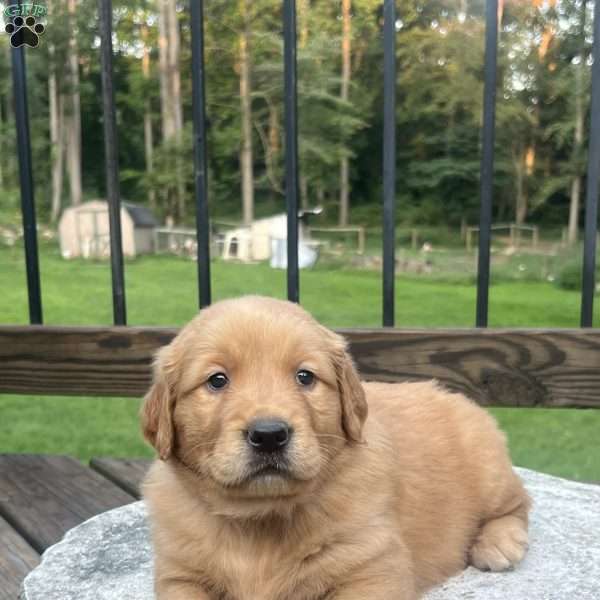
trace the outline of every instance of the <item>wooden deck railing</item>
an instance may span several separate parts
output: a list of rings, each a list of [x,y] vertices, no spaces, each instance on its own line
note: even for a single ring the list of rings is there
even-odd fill
[[[367,380],[396,381],[435,378],[448,387],[464,393],[482,405],[545,407],[600,407],[600,330],[587,329],[539,330],[442,329],[438,330],[345,329],[339,331],[350,341],[351,349],[362,377]],[[142,396],[150,383],[150,365],[154,352],[177,334],[176,328],[12,326],[1,326],[0,331],[0,393],[89,395],[100,396]]]

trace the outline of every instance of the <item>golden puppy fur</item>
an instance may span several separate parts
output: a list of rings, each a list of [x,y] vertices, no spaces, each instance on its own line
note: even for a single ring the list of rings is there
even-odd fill
[[[155,585],[157,600],[412,600],[470,563],[481,569],[502,570],[516,565],[526,553],[529,499],[519,479],[513,472],[503,436],[487,413],[459,394],[450,393],[432,382],[395,384],[361,383],[341,337],[320,325],[298,305],[258,296],[220,302],[200,312],[156,358],[153,384],[142,409],[143,432],[159,454],[142,488],[150,511],[155,553]],[[250,422],[270,418],[288,423],[292,432],[285,454],[285,469],[256,470],[256,451],[247,440]],[[226,374],[229,383],[220,390],[210,386],[209,379],[216,373]],[[314,373],[315,381],[305,386],[296,374],[302,369]]]

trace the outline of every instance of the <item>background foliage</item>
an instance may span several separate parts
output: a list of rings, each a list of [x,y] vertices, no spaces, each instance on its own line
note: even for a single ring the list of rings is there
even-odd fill
[[[496,219],[567,224],[573,181],[585,172],[592,6],[584,0],[512,0],[501,3],[494,211]],[[482,0],[408,0],[398,5],[397,40],[398,76],[398,222],[403,224],[476,223],[478,213],[478,179],[482,101],[484,21]],[[350,3],[351,70],[348,99],[342,99],[342,0],[299,0],[299,128],[303,202],[327,206],[326,219],[336,221],[341,182],[338,163],[349,156],[350,221],[378,222],[381,197],[382,86],[382,21],[380,0],[355,0]],[[168,213],[184,223],[193,221],[190,24],[187,3],[170,0],[114,1],[115,69],[123,197],[151,205],[163,219]],[[240,43],[245,38],[249,49],[252,170],[256,214],[266,214],[283,208],[282,2],[274,0],[241,1],[207,0],[205,20],[210,199],[212,215],[234,218],[241,214],[241,182]],[[54,67],[63,94],[74,92],[66,65],[76,40],[82,140],[81,157],[84,199],[104,195],[99,45],[95,2],[51,1],[47,30],[38,49],[27,51],[30,108],[38,209],[45,218],[51,214],[50,176],[57,151],[50,142],[48,78]],[[176,13],[179,44],[177,63],[181,75],[182,135],[169,139],[164,135],[161,111],[159,28],[161,3],[171,4]],[[15,148],[8,37],[0,35],[0,140],[3,148]],[[18,205],[16,159],[13,152],[2,152],[0,159],[0,210],[5,221]],[[148,169],[143,116],[151,122],[153,165]],[[174,187],[181,191],[184,208],[176,209],[171,198]],[[69,205],[69,181],[64,181],[61,206]],[[577,122],[583,120],[583,140],[576,140]],[[148,52],[149,72],[143,73],[144,48]],[[66,4],[76,6],[69,17]]]

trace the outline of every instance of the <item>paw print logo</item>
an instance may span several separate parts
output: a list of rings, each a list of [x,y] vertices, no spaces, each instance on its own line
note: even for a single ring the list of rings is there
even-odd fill
[[[45,32],[45,26],[37,21],[35,17],[31,16],[24,17],[18,16],[5,25],[5,32],[10,35],[10,42],[12,46],[16,48],[25,45],[34,48],[38,46],[39,42],[39,37]]]

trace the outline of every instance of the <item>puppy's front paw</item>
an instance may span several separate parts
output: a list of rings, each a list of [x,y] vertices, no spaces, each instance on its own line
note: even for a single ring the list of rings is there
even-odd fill
[[[490,521],[485,524],[470,551],[470,563],[482,571],[502,571],[514,568],[523,558],[528,548],[528,534],[523,522],[517,518],[511,515]]]

